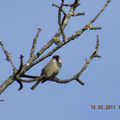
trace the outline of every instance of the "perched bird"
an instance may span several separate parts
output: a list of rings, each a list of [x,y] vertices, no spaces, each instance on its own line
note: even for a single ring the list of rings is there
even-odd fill
[[[53,56],[53,57],[46,66],[42,69],[41,76],[40,75],[41,79],[34,84],[31,88],[33,90],[36,88],[39,83],[44,83],[44,82],[53,78],[59,73],[62,65],[62,60],[61,62],[60,56],[57,55]]]

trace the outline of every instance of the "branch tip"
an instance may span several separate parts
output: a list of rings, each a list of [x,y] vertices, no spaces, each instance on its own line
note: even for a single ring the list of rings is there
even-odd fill
[[[40,28],[38,28],[38,32],[42,31],[42,29]]]
[[[0,46],[3,46],[3,44],[1,40],[0,42]]]
[[[111,1],[112,0],[107,0],[106,2],[100,11],[101,12],[97,12],[99,13],[90,21],[90,23],[94,23],[99,17],[103,12],[109,4]]]
[[[82,81],[78,79],[76,79],[77,82],[82,85],[84,85],[86,84]]]
[[[5,100],[4,99],[0,99],[0,102],[4,102]]]
[[[20,58],[21,59],[25,58],[24,57],[21,53]]]
[[[100,58],[102,57],[100,55],[96,55],[93,57]]]

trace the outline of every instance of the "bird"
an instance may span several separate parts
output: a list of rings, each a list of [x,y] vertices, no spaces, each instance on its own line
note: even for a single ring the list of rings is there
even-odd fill
[[[52,79],[59,74],[60,71],[62,66],[62,61],[59,55],[54,55],[51,60],[47,63],[45,67],[42,69],[40,77],[40,81],[39,79],[31,88],[33,90],[36,88],[39,83],[43,83],[47,81],[48,80]]]

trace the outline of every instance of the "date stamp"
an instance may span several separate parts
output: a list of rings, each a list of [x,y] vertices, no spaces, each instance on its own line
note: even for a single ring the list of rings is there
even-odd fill
[[[89,107],[93,110],[114,110],[116,109],[120,110],[120,105],[97,105],[93,104]]]

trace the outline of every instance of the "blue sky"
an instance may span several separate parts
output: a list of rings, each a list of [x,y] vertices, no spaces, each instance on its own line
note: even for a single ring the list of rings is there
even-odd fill
[[[117,108],[120,103],[119,88],[120,80],[119,74],[120,62],[119,64],[120,58],[119,52],[120,46],[119,35],[120,19],[118,11],[120,11],[119,5],[120,3],[118,0],[114,0],[95,23],[94,25],[104,28],[100,31],[87,31],[79,38],[76,41],[72,42],[60,50],[55,53],[60,55],[63,61],[63,66],[59,77],[63,79],[68,78],[75,74],[82,66],[85,62],[85,58],[88,58],[93,51],[95,46],[96,39],[96,35],[100,35],[100,50],[99,52],[102,57],[101,59],[94,59],[89,67],[81,77],[81,79],[85,82],[85,86],[81,86],[75,81],[65,85],[47,82],[42,85],[37,87],[36,91],[31,91],[30,88],[33,84],[24,84],[23,90],[19,92],[17,91],[18,85],[15,81],[0,97],[0,99],[5,99],[5,101],[0,104],[0,118],[6,120],[19,120],[23,119],[34,120],[32,119],[39,120],[41,119],[46,120],[81,120],[79,119],[86,120],[90,119],[95,120],[107,119],[111,120],[115,119],[116,120],[120,119],[120,109],[104,110],[92,110],[90,105],[115,105]],[[12,54],[14,63],[18,68],[19,64],[19,55],[22,54],[25,56],[25,61],[28,59],[29,55],[30,48],[34,37],[36,33],[36,29],[40,26],[42,30],[37,48],[38,50],[54,35],[58,28],[57,21],[57,9],[51,6],[52,3],[58,3],[57,0],[44,1],[36,0],[30,0],[32,1],[24,0],[17,1],[15,0],[1,0],[0,7],[0,38],[4,43],[6,47]],[[69,25],[66,29],[66,33],[68,36],[85,25],[90,20],[95,16],[104,4],[106,0],[102,0],[98,1],[94,0],[81,0],[81,7],[76,11],[85,12],[87,15],[79,17],[72,18]],[[12,73],[11,67],[7,61],[5,61],[5,56],[0,48],[0,84]],[[28,73],[34,75],[39,75],[41,68],[51,59],[49,58],[41,64],[39,64],[29,71]]]

